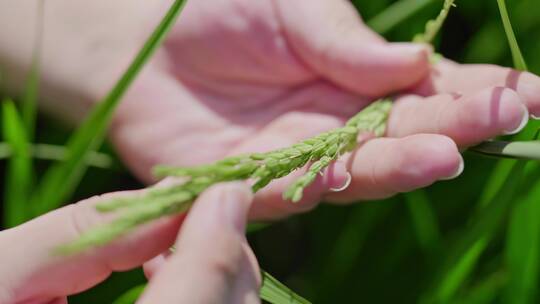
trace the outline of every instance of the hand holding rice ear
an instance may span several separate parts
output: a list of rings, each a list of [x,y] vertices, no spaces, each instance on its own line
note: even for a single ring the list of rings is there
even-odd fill
[[[297,203],[302,199],[304,190],[313,183],[326,167],[343,155],[359,147],[356,139],[361,132],[371,133],[376,136],[384,135],[388,117],[392,104],[390,100],[381,100],[370,105],[348,121],[344,127],[329,131],[286,148],[268,152],[227,158],[213,164],[190,168],[159,167],[155,172],[162,177],[179,177],[183,181],[166,185],[159,185],[136,197],[122,197],[106,199],[96,207],[101,212],[115,212],[118,218],[111,223],[82,234],[80,239],[59,248],[60,253],[69,254],[77,253],[95,246],[103,245],[148,222],[165,217],[187,211],[195,199],[208,188],[219,183],[249,179],[253,180],[252,192],[257,192],[274,180],[286,176],[310,163],[309,168],[304,175],[291,184],[283,194],[283,198]]]
[[[186,211],[197,196],[209,187],[217,183],[235,180],[254,180],[253,191],[257,192],[275,180],[286,176],[310,163],[306,173],[292,182],[283,192],[283,199],[298,203],[302,199],[304,192],[331,163],[347,153],[359,148],[357,141],[358,134],[363,131],[371,132],[380,137],[386,133],[392,103],[386,99],[373,103],[348,121],[344,127],[332,130],[302,141],[287,148],[281,148],[271,152],[258,153],[225,158],[213,164],[190,168],[159,167],[156,171],[159,177],[179,177],[188,178],[179,184],[151,189],[148,194],[135,199],[117,199],[98,206],[101,212],[121,212],[117,220],[106,226],[97,228],[73,243],[60,248],[65,253],[77,252],[92,246],[102,245],[146,222],[165,216]],[[516,133],[526,126],[529,114],[528,109],[517,99],[516,104],[519,108],[516,115],[508,116],[506,121],[500,121],[501,133]],[[453,0],[446,0],[442,10],[437,18],[426,25],[426,32],[415,37],[416,41],[427,43],[432,41],[444,22],[453,4]],[[449,162],[451,170],[443,168],[444,173],[437,178],[443,180],[457,177],[464,169],[463,158],[454,156],[454,161]],[[407,108],[407,104],[423,98],[413,96],[401,97],[397,109]],[[472,138],[469,143],[475,143],[480,137],[467,130],[465,138],[460,140],[458,136],[454,136],[455,140],[464,144],[469,144],[467,137]],[[407,126],[398,125],[396,131],[408,134]],[[432,180],[425,174],[418,179],[425,179],[428,185]],[[510,90],[501,89],[499,93],[512,95]],[[463,122],[462,115],[449,116]],[[471,116],[471,123],[477,124],[478,117]],[[431,111],[438,102],[431,102],[428,107]],[[352,182],[351,175],[347,172],[348,183]],[[326,187],[326,191],[331,193],[331,187]],[[440,128],[440,122],[436,122],[436,128]],[[338,193],[333,197],[339,197],[343,195]],[[403,191],[414,189],[414,184],[411,189],[398,190]]]

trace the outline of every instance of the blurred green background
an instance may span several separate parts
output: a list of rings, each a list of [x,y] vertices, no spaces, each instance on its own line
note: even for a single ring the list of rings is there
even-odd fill
[[[379,202],[367,202],[345,207],[322,205],[313,212],[274,224],[249,236],[250,241],[262,267],[301,295],[316,303],[416,303],[428,300],[441,285],[441,277],[448,273],[443,267],[462,239],[467,239],[475,229],[470,228],[491,212],[478,212],[478,202],[498,160],[465,152],[466,171],[458,180],[437,183],[425,190]],[[436,42],[437,50],[447,57],[463,63],[490,63],[511,66],[512,60],[495,0],[458,0]],[[532,296],[524,300],[509,296],[509,273],[506,260],[509,217],[514,211],[504,212],[494,236],[481,253],[478,264],[469,275],[464,277],[449,302],[460,303],[535,302],[535,290],[527,291]],[[540,12],[538,0],[509,0],[507,3],[515,31],[531,71],[540,73],[540,31]],[[99,193],[142,187],[126,170],[108,170],[92,168],[87,174],[73,201]],[[70,303],[111,303],[126,290],[145,281],[141,271],[136,270],[115,275],[95,289],[70,298]],[[406,41],[422,31],[426,21],[439,13],[442,1],[408,0],[409,4],[422,7],[404,21],[383,34],[391,41]],[[46,117],[39,117],[37,142],[64,144],[69,132],[68,128]],[[355,0],[355,4],[366,21],[371,20],[396,1],[384,0]],[[511,197],[513,203],[520,203],[523,199],[540,202],[539,190],[525,187],[523,191]],[[525,235],[521,238],[522,246],[535,246],[537,235],[532,233],[533,241]],[[539,270],[531,266],[531,282],[528,286],[537,287],[536,274]],[[42,170],[48,163],[38,161],[38,168]],[[113,154],[111,147],[104,147],[103,151]],[[0,162],[0,170],[5,171],[5,162]]]

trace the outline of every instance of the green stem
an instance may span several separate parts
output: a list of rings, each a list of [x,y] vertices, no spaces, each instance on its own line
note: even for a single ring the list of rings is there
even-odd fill
[[[95,151],[102,143],[105,137],[106,131],[115,109],[131,84],[145,64],[161,44],[168,32],[172,27],[185,4],[186,0],[176,0],[160,23],[156,28],[125,72],[103,101],[94,108],[88,117],[69,139],[67,146],[68,152],[65,160],[47,171],[34,198],[34,214],[38,215],[58,207],[71,195],[82,178],[87,168],[85,161],[91,151]]]
[[[48,144],[32,144],[29,148],[31,156],[36,159],[54,161],[62,161],[66,158],[67,150],[62,146]],[[110,155],[103,153],[92,151],[88,156],[86,163],[89,166],[104,169],[116,168],[115,160]],[[13,150],[10,145],[11,144],[0,142],[0,159],[5,159],[11,157],[13,154]]]
[[[387,8],[382,12],[367,22],[368,26],[380,34],[385,34],[410,17],[422,9],[426,7],[430,4],[434,2],[434,0],[402,0],[396,2]]]
[[[511,24],[508,12],[506,5],[505,0],[497,0],[498,5],[504,28],[510,47],[515,68],[519,70],[528,71],[527,65],[522,54]]]

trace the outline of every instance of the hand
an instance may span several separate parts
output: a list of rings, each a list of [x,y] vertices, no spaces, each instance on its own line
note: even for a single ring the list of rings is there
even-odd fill
[[[303,201],[298,204],[281,201],[281,193],[298,174],[275,182],[258,194],[251,214],[253,218],[279,217],[313,208],[321,200],[341,202],[380,198],[426,186],[438,180],[457,176],[463,167],[459,149],[505,132],[518,130],[527,117],[526,105],[531,114],[540,116],[540,80],[535,76],[489,65],[458,65],[447,60],[431,68],[426,47],[407,44],[388,44],[364,26],[348,0],[287,1],[283,0],[208,0],[190,1],[165,45],[139,78],[118,111],[110,136],[124,159],[137,175],[151,183],[150,167],[163,163],[190,166],[214,161],[228,155],[252,151],[264,151],[289,144],[328,129],[336,127],[377,97],[397,92],[408,93],[397,98],[390,120],[386,138],[373,140],[336,164],[308,190]],[[67,0],[46,3],[54,14],[46,23],[48,41],[71,41],[59,50],[58,44],[46,42],[43,57],[44,95],[55,102],[51,108],[80,113],[85,111],[67,93],[83,91],[87,100],[101,97],[165,11],[170,1],[155,2],[128,0],[109,1],[99,0],[75,4]],[[28,44],[28,21],[18,25],[16,38],[10,36],[9,28],[21,20],[32,20],[32,16],[23,16],[33,2],[6,0],[0,4],[0,31],[6,30],[11,43],[0,43],[0,66],[3,53],[8,67],[21,60],[24,43]],[[353,176],[351,186],[338,193],[329,193],[330,188],[341,188],[346,182],[348,172]],[[94,22],[98,17],[102,26],[97,28]],[[76,12],[82,12],[85,18],[77,18]],[[69,104],[57,105],[67,99]],[[21,73],[11,72],[10,77]]]
[[[389,123],[387,138],[372,140],[334,166],[308,190],[303,201],[296,205],[281,200],[281,193],[297,175],[276,181],[257,195],[251,217],[260,218],[278,217],[309,209],[322,199],[339,202],[382,198],[428,185],[438,180],[451,178],[461,174],[464,164],[457,147],[462,148],[502,133],[519,131],[528,118],[527,106],[535,115],[540,114],[540,79],[530,74],[487,65],[464,66],[445,61],[430,69],[426,47],[408,44],[389,44],[373,33],[363,24],[348,1],[323,0],[311,1],[268,0],[255,2],[247,0],[221,1],[190,1],[155,62],[136,83],[118,114],[112,137],[120,153],[137,174],[148,181],[151,166],[161,163],[189,166],[211,162],[226,156],[243,152],[264,151],[291,144],[301,139],[338,126],[378,96],[402,90],[409,93],[398,98]],[[351,186],[338,193],[329,193],[329,188],[340,188],[347,180],[347,170],[352,176]]]
[[[6,304],[33,303],[67,303],[67,296],[86,290],[104,280],[114,271],[124,271],[141,265],[171,246],[182,222],[182,228],[176,243],[177,250],[168,260],[166,265],[155,273],[139,303],[259,303],[258,291],[261,280],[256,260],[246,241],[244,233],[247,213],[252,201],[250,190],[244,185],[239,183],[216,186],[210,189],[201,196],[184,221],[182,217],[166,218],[143,227],[134,233],[109,245],[77,256],[66,257],[51,254],[56,247],[76,239],[85,230],[105,222],[109,219],[96,212],[94,206],[105,197],[97,197],[57,210],[18,227],[0,232],[0,286],[0,303]],[[105,195],[134,195],[133,191]]]

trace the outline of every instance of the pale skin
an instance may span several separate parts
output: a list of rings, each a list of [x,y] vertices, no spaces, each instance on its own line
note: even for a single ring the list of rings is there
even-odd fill
[[[115,117],[109,136],[124,160],[137,176],[149,183],[154,181],[149,172],[154,164],[194,165],[214,161],[228,155],[277,148],[340,125],[348,118],[378,97],[400,92],[391,114],[386,137],[369,141],[334,165],[307,192],[303,200],[295,205],[281,200],[281,193],[296,175],[275,182],[255,196],[248,215],[252,219],[275,219],[314,208],[321,200],[340,203],[387,197],[429,185],[437,181],[455,177],[462,171],[463,161],[458,150],[500,134],[520,131],[530,114],[540,117],[540,79],[533,75],[491,65],[461,65],[445,60],[432,67],[428,61],[429,49],[420,45],[387,43],[365,26],[347,0],[288,1],[284,0],[207,0],[189,2],[179,21],[163,46],[129,91]],[[48,0],[46,12],[46,35],[43,53],[44,107],[75,122],[107,91],[167,8],[171,1],[88,1]],[[196,261],[198,268],[184,271],[182,265],[194,265],[187,257],[219,252],[205,247],[203,239],[219,239],[219,231],[213,236],[199,236],[199,247],[181,239],[197,230],[198,220],[188,221],[179,235],[179,258],[156,257],[147,268],[153,274],[149,289],[141,301],[156,302],[152,297],[162,293],[179,302],[192,303],[177,292],[167,286],[168,281],[182,282],[195,298],[199,296],[196,287],[189,285],[190,277],[204,276],[216,282],[214,294],[222,297],[199,303],[240,303],[232,287],[240,285],[250,295],[257,285],[256,267],[243,240],[244,257],[219,262],[230,266],[207,267],[204,260]],[[118,244],[113,246],[112,254],[99,252],[88,257],[98,265],[82,260],[83,270],[92,273],[108,259],[115,259],[121,266],[108,262],[109,268],[90,279],[82,272],[73,276],[82,278],[76,289],[49,286],[51,291],[31,294],[36,303],[45,303],[91,287],[113,270],[133,268],[149,260],[174,242],[181,220],[173,218],[151,226],[146,232],[149,240],[163,240],[149,245],[135,236],[127,242],[138,249],[140,256],[130,257],[131,251]],[[0,65],[9,70],[8,88],[15,92],[20,89],[31,51],[32,25],[20,20],[32,20],[34,1],[8,0],[0,2],[0,40],[9,39],[10,43],[0,43]],[[25,303],[15,299],[30,299],[23,287],[37,285],[30,280],[48,265],[47,249],[75,237],[74,233],[68,236],[49,237],[47,244],[34,251],[22,247],[0,253],[3,259],[16,262],[1,264],[0,273],[26,273],[23,277],[0,282],[0,303],[3,289],[11,303]],[[0,234],[0,243],[8,234],[31,235],[35,229],[23,227]],[[32,227],[52,216],[70,211],[58,211],[25,226]],[[340,192],[329,191],[345,185],[349,174],[352,178],[350,185]],[[27,260],[47,262],[33,267]],[[257,302],[255,297],[246,296],[245,303]],[[10,243],[10,247],[38,245]],[[90,207],[80,212],[95,215]],[[251,264],[250,271],[228,271],[242,269]],[[162,263],[170,263],[174,266],[161,268]],[[77,261],[61,261],[68,266]],[[39,255],[16,254],[23,251]],[[206,287],[205,296],[213,295]],[[12,29],[18,24],[16,36]]]

